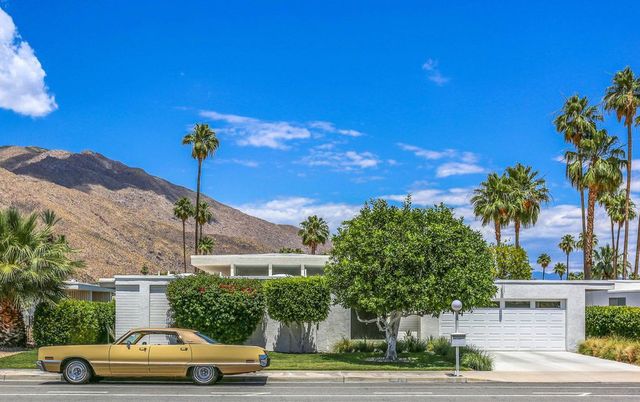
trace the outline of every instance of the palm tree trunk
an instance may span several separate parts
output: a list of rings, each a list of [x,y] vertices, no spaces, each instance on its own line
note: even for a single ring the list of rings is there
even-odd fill
[[[546,279],[545,278],[545,275],[546,267],[543,267],[543,275],[542,280]]]
[[[21,310],[13,303],[10,300],[4,299],[0,301],[0,347],[24,347],[26,344],[26,334],[24,322]]]
[[[500,225],[498,221],[494,221],[495,233],[496,241],[496,245],[499,246],[501,242],[501,230]]]
[[[570,271],[569,266],[569,256],[570,252],[567,252],[566,255],[566,268],[567,276]],[[560,277],[561,281],[562,279],[562,274]]]
[[[616,261],[616,267],[618,266],[619,252],[619,244],[620,236],[622,225],[621,223],[618,223],[616,238],[616,245],[615,247],[616,251],[615,255]],[[622,274],[624,279],[626,276],[626,268],[625,270],[622,266],[623,273]],[[615,277],[617,280],[617,270],[616,273],[616,277]]]
[[[628,132],[628,142],[627,165],[626,190],[625,204],[624,215],[625,231],[623,247],[623,269],[626,274],[626,270],[628,255],[629,225],[629,215],[628,217],[630,196],[631,176],[632,152],[632,122],[631,118],[626,120]]]
[[[613,218],[610,218],[611,230],[612,242],[611,240],[613,254],[614,258],[612,262],[612,266],[614,275],[614,278],[617,278],[617,251],[615,242],[614,229],[614,222]]]
[[[580,169],[579,183],[580,189],[581,214],[581,219],[583,239],[585,238],[586,234],[586,229],[585,208],[585,204],[584,189],[582,186],[582,165],[583,167],[582,161],[582,157],[578,155],[578,160],[581,168]],[[587,265],[586,264],[586,257],[583,252],[583,266]]]
[[[639,216],[638,227],[638,231],[636,249],[635,261],[634,270],[634,276],[636,276],[636,280],[637,278],[639,269],[640,255],[640,218]]]
[[[186,220],[182,219],[183,243],[183,264],[184,262],[183,268],[185,274],[187,272],[187,268],[186,249]]]
[[[516,248],[520,248],[519,238],[520,228],[521,224],[519,219],[516,219],[514,223],[515,229],[515,246]]]
[[[198,251],[198,228],[197,217],[199,216],[200,196],[201,174],[202,160],[198,159],[197,187],[196,201],[195,212],[196,221],[195,234],[195,255],[199,254]]]
[[[586,280],[591,279],[591,272],[593,261],[593,239],[595,204],[597,196],[597,191],[591,188],[590,187],[588,195],[587,218],[587,231],[583,246],[583,252],[586,256],[585,260],[586,264],[584,266],[584,279]]]
[[[317,254],[316,253],[317,244],[313,243],[311,245],[311,254],[313,255]]]

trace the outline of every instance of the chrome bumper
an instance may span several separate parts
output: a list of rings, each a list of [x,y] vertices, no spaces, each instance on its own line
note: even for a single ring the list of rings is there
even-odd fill
[[[36,363],[37,367],[42,371],[46,371],[45,366],[44,368],[44,364],[42,360],[38,360]]]

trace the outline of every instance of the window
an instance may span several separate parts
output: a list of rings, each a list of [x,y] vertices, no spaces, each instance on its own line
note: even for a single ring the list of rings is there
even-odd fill
[[[316,276],[323,275],[324,273],[324,267],[318,266],[307,266],[305,267],[306,271],[306,275],[309,276]]]
[[[214,344],[218,343],[218,342],[211,338],[206,335],[203,334],[199,332],[197,332],[196,335],[210,344]]]
[[[614,298],[609,298],[609,305],[612,306],[626,306],[626,297],[612,297]]]
[[[139,292],[139,285],[116,285],[116,292]]]
[[[150,285],[150,293],[166,293],[167,286],[165,285]]]
[[[510,309],[516,309],[520,308],[523,309],[527,309],[531,308],[531,305],[530,301],[505,301],[505,308]]]
[[[179,338],[176,333],[147,333],[141,338],[135,344],[144,345],[172,345],[183,344]]]
[[[486,308],[500,308],[500,301],[496,300],[492,301],[490,303]]]
[[[301,267],[300,265],[294,266],[279,266],[276,265],[272,266],[272,275],[283,275],[300,276],[301,274]]]
[[[137,340],[141,337],[142,334],[138,332],[133,332],[135,333],[132,333],[128,336],[120,341],[119,344],[126,344],[128,343],[135,344]]]
[[[536,301],[535,304],[535,308],[540,309],[561,309],[561,301]]]
[[[235,265],[235,276],[268,276],[268,266],[241,266]]]

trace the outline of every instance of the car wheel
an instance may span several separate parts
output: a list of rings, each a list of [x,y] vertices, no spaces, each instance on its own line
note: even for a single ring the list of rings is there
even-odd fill
[[[198,385],[209,385],[214,383],[218,381],[221,375],[220,371],[216,367],[212,366],[194,366],[191,372],[191,377],[193,382]]]
[[[63,376],[66,382],[70,384],[85,384],[89,382],[92,377],[92,373],[91,369],[88,364],[84,361],[79,359],[73,359],[66,364],[63,371]]]

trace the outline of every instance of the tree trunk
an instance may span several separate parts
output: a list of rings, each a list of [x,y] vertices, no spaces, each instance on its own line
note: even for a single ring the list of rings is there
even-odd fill
[[[24,347],[26,344],[26,333],[25,326],[21,310],[15,305],[7,299],[0,300],[0,347]]]
[[[546,267],[543,267],[543,275],[542,280],[546,279],[545,278],[545,275]]]
[[[387,349],[385,357],[385,361],[397,361],[398,357],[397,354],[397,340],[399,327],[401,316],[400,312],[391,312],[390,318],[388,322],[385,326],[385,336],[387,344]]]
[[[593,238],[594,222],[595,204],[597,197],[597,190],[590,188],[588,195],[587,218],[587,231],[586,236],[583,240],[583,251],[586,256],[585,261],[586,263],[584,267],[584,279],[587,280],[591,279],[591,273],[593,261]]]
[[[628,132],[628,143],[627,164],[626,193],[624,215],[625,230],[623,248],[623,269],[626,274],[626,270],[628,257],[629,224],[629,215],[628,217],[630,196],[631,178],[632,150],[632,122],[631,118],[626,120]]]
[[[567,252],[566,255],[566,268],[567,276],[568,278],[568,273],[570,272],[569,267],[569,254],[571,253]],[[562,275],[561,274],[560,279],[562,279]]]
[[[195,254],[197,255],[199,254],[198,249],[198,240],[199,242],[198,233],[198,228],[197,217],[199,216],[200,198],[201,173],[202,164],[202,160],[198,159],[197,185],[197,187],[195,213],[196,226],[195,227]]]
[[[313,243],[311,243],[311,254],[314,255],[316,254],[317,244]]]
[[[580,191],[581,213],[582,234],[584,239],[586,235],[586,227],[585,210],[584,189],[582,186],[582,168],[583,164],[582,161],[582,157],[579,156],[578,159],[581,168],[580,171],[579,181]],[[583,268],[586,264],[586,257],[583,252]],[[577,145],[579,146],[579,142]]]
[[[521,224],[519,219],[516,219],[514,223],[515,229],[515,246],[516,248],[520,248],[519,238],[520,228]]]
[[[501,242],[501,230],[500,226],[499,221],[494,221],[495,233],[496,241],[496,245],[499,246]]]
[[[616,261],[616,267],[617,267],[619,256],[619,246],[620,234],[622,226],[622,224],[618,223],[617,231],[616,236],[616,245],[615,247],[616,251],[615,255]],[[622,267],[623,272],[622,274],[623,278],[626,278],[626,271],[625,267]],[[616,273],[616,277],[615,277],[617,280],[617,270]]]
[[[613,270],[614,279],[617,278],[617,251],[615,242],[614,227],[614,222],[613,218],[610,218],[611,230],[611,240],[613,256],[612,266]]]
[[[637,276],[638,276],[640,257],[640,218],[639,216],[638,226],[636,250],[635,260],[634,269],[634,275],[636,280],[638,279]]]
[[[186,248],[186,220],[182,219],[183,243],[183,263],[184,265],[183,268],[185,274],[187,271],[187,267]]]

